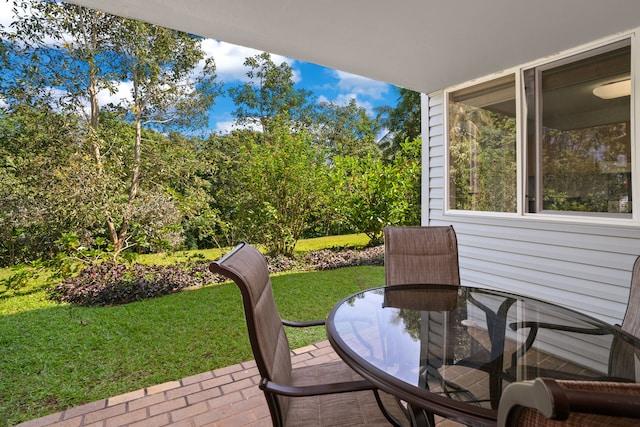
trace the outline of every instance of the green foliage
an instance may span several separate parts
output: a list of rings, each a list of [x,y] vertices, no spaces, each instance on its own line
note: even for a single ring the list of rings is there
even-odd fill
[[[43,277],[42,287],[52,286],[75,275],[86,267],[109,260],[113,255],[108,250],[108,246],[104,238],[96,238],[94,248],[81,246],[79,236],[73,232],[63,233],[55,242],[57,249],[55,256],[46,260],[37,259],[27,264],[17,264],[12,267],[12,274],[0,280],[0,284],[11,290],[20,290],[27,287],[31,282]],[[134,260],[129,256],[130,261]]]
[[[318,144],[326,149],[329,157],[346,156],[363,157],[369,154],[376,156],[381,153],[375,139],[380,126],[376,120],[369,118],[365,109],[357,105],[354,98],[345,107],[331,103],[322,103],[319,107],[319,115],[314,133]]]
[[[14,0],[12,30],[0,31],[0,36],[6,53],[1,58],[3,71],[0,75],[0,91],[10,105],[24,105],[50,108],[63,113],[84,111],[89,98],[88,93],[89,88],[97,94],[101,89],[115,94],[118,71],[108,66],[115,60],[109,49],[123,19],[99,11],[65,3],[52,1]],[[104,67],[102,74],[97,72]]]
[[[128,205],[126,176],[127,160],[134,153],[128,139],[136,134],[133,127],[106,113],[102,115],[100,137],[109,142],[100,171],[88,158],[89,146],[79,146],[74,136],[78,130],[69,125],[69,116],[64,117],[53,112],[26,108],[0,115],[0,173],[5,179],[0,180],[0,203],[4,207],[0,216],[0,265],[8,265],[40,259],[53,260],[62,252],[66,256],[66,247],[57,243],[67,232],[77,236],[79,247],[115,252],[107,227],[107,213],[123,213]],[[200,141],[171,133],[167,137],[152,131],[144,131],[147,153],[141,164],[141,172],[147,179],[140,184],[137,197],[130,206],[131,224],[128,234],[128,246],[139,252],[157,251],[181,246],[186,233],[199,236],[200,241],[208,239],[207,231],[218,219],[211,207],[211,197],[207,190],[212,168],[206,157],[200,154]],[[122,226],[122,216],[110,215],[115,227]]]
[[[73,232],[64,233],[56,242],[59,248],[57,255],[44,264],[49,268],[54,270],[51,279],[65,279],[74,276],[85,267],[108,260],[110,256],[109,252],[109,248],[105,239],[101,238],[95,239],[93,247],[88,247],[82,246],[78,235]]]
[[[388,130],[387,134],[381,139],[380,144],[386,158],[392,158],[402,149],[402,145],[405,141],[418,139],[421,135],[421,97],[420,93],[403,88],[398,88],[398,104],[394,107],[386,106],[377,108],[378,119],[382,127]]]
[[[110,50],[119,60],[109,64],[118,71],[121,80],[135,82],[130,101],[124,101],[118,106],[120,111],[126,112],[128,120],[143,127],[160,125],[164,128],[177,129],[196,129],[205,126],[208,119],[207,111],[212,106],[220,86],[216,83],[215,64],[211,58],[204,60],[204,52],[201,47],[201,39],[185,33],[133,20],[124,19],[118,22],[118,28],[111,30],[117,32],[111,41],[112,45]],[[201,72],[195,72],[203,59],[205,63]]]
[[[233,218],[234,226],[241,228],[249,240],[263,243],[271,253],[291,254],[297,241],[308,226],[308,221],[317,210],[324,196],[326,171],[323,153],[315,147],[309,134],[302,130],[296,131],[288,128],[288,121],[279,119],[273,121],[269,138],[262,143],[251,140],[241,151],[241,162],[237,171],[236,208],[237,215]]]
[[[561,130],[545,128],[543,133],[542,150],[542,177],[543,209],[548,210],[591,212],[616,212],[620,210],[620,204],[628,200],[631,182],[626,158],[630,158],[628,124],[618,124],[597,126],[580,129]],[[622,156],[625,160],[621,162],[619,156]],[[628,208],[621,207],[623,212]]]
[[[308,91],[295,89],[292,69],[287,63],[275,64],[267,53],[246,59],[248,83],[230,90],[239,125],[258,125],[262,132],[245,128],[226,135],[211,135],[205,140],[182,132],[206,123],[206,115],[219,92],[213,61],[205,61],[198,37],[64,3],[49,1],[14,1],[13,31],[0,30],[4,51],[1,57],[0,96],[5,102],[0,113],[0,251],[0,265],[22,264],[11,286],[15,290],[38,270],[31,264],[37,261],[60,270],[54,278],[68,278],[89,262],[182,248],[208,248],[229,246],[242,239],[264,243],[270,252],[291,254],[299,237],[368,230],[374,241],[380,237],[377,223],[419,223],[419,190],[405,191],[410,182],[415,186],[420,155],[399,147],[393,164],[380,161],[380,149],[375,140],[381,125],[353,101],[344,106],[317,102]],[[342,171],[352,182],[329,184],[329,169],[344,163],[334,157],[351,157],[355,168],[363,168],[363,178],[346,169]],[[121,82],[131,82],[131,96],[106,106],[98,105],[98,94],[115,94]],[[347,185],[360,196],[348,202],[335,190]],[[385,213],[381,202],[364,203],[365,198],[379,195],[392,205]],[[413,93],[400,91],[410,105]],[[366,210],[359,216],[354,212],[359,206]],[[368,166],[382,173],[376,178]],[[396,125],[400,112],[392,112]],[[69,247],[71,235],[75,246]]]
[[[180,150],[153,150],[153,146],[166,138],[147,130],[156,129],[194,129],[207,123],[207,113],[219,91],[213,60],[204,60],[199,38],[165,28],[105,14],[99,11],[58,2],[28,0],[14,3],[14,32],[1,32],[2,41],[9,51],[2,58],[4,67],[0,87],[0,94],[8,103],[10,111],[15,112],[28,106],[39,106],[38,111],[61,111],[58,115],[68,129],[71,151],[55,157],[57,170],[43,169],[54,177],[50,199],[75,201],[74,208],[55,214],[70,218],[63,231],[76,231],[89,244],[97,235],[108,238],[116,255],[131,247],[141,250],[157,250],[175,246],[181,242],[181,212],[173,197],[182,197],[182,208],[206,193],[189,187],[173,188],[172,182],[150,180],[155,177],[151,170],[160,171],[169,164],[180,163]],[[99,91],[116,92],[116,82],[132,82],[131,97],[105,108],[98,104]],[[194,212],[209,213],[202,203]],[[55,139],[50,136],[46,143],[53,147]],[[15,225],[12,230],[27,228]],[[114,114],[105,115],[106,109]]]
[[[384,227],[388,225],[402,225],[419,224],[420,164],[414,159],[416,147],[420,147],[420,139],[411,142],[407,142],[402,146],[406,153],[397,156],[393,163],[387,163],[378,157],[369,155],[365,158],[347,157],[337,157],[331,172],[331,180],[334,192],[336,205],[344,217],[356,230],[369,236],[373,245],[378,244],[382,241]]]
[[[75,166],[70,159],[75,158],[77,151],[76,135],[77,131],[74,121],[52,111],[33,108],[23,106],[0,115],[0,207],[0,265],[9,265],[50,257],[56,250],[55,242],[63,232],[73,227],[91,227],[94,219],[88,205],[73,203],[82,193],[82,189],[72,190],[64,186],[71,178],[65,173]]]
[[[278,65],[273,62],[269,53],[263,53],[245,59],[244,66],[248,68],[246,75],[250,79],[246,84],[229,89],[229,94],[236,106],[235,116],[240,124],[248,124],[260,128],[267,139],[271,130],[272,122],[279,117],[287,116],[296,124],[308,123],[313,107],[308,100],[311,94],[309,91],[294,88],[293,72],[290,66],[285,62]]]
[[[452,103],[450,107],[450,119],[451,123],[449,148],[450,154],[449,174],[451,185],[451,207],[456,209],[480,211],[515,212],[517,204],[516,143],[516,118],[460,103]]]

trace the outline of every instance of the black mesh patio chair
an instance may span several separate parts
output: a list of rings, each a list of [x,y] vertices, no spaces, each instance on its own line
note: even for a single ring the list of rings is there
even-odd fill
[[[379,426],[402,425],[390,414],[381,412],[382,403],[376,389],[343,362],[339,361],[292,369],[291,350],[284,326],[301,327],[322,325],[326,321],[292,322],[281,319],[274,300],[266,259],[256,248],[246,243],[241,243],[223,257],[210,265],[210,270],[232,279],[241,290],[250,342],[260,376],[259,388],[264,392],[274,426]],[[391,404],[390,409],[397,409],[401,418],[403,413]]]

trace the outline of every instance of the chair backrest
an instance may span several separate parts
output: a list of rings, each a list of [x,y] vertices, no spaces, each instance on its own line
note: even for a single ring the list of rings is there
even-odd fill
[[[640,384],[616,382],[559,380],[537,378],[533,381],[512,383],[504,389],[498,408],[498,427],[563,426],[589,427],[594,426],[640,426]]]
[[[273,295],[267,263],[265,257],[253,245],[242,242],[222,258],[210,264],[210,271],[221,274],[233,280],[240,289],[242,295],[246,321],[251,345],[257,366],[261,377],[282,384],[290,384],[292,368],[289,343]],[[267,398],[274,425],[285,425],[284,417],[287,412],[290,397],[283,396],[275,396],[268,394]]]
[[[425,284],[460,285],[457,238],[453,226],[410,226],[406,227],[385,227],[384,232],[385,253],[384,257],[386,286],[401,284]]]
[[[630,292],[626,311],[621,325],[623,330],[635,336],[640,338],[640,256],[636,258],[633,266],[631,278]]]
[[[609,375],[621,378],[636,378],[636,370],[635,363],[636,357],[640,357],[640,353],[624,339],[619,337],[615,337],[611,347],[609,363]],[[622,330],[640,339],[640,256],[636,258],[633,265],[629,295],[626,311],[621,326]]]

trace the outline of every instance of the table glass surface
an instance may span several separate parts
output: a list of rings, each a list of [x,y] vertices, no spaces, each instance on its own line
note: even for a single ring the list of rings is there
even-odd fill
[[[383,389],[399,392],[403,398],[429,399],[436,396],[480,408],[490,418],[494,415],[502,388],[508,383],[542,376],[564,379],[636,381],[636,355],[640,342],[617,327],[560,306],[521,296],[480,288],[434,285],[401,285],[364,291],[351,296],[334,307],[327,320],[327,330],[330,341],[340,356],[357,371]],[[550,327],[539,327],[534,335],[536,325]]]

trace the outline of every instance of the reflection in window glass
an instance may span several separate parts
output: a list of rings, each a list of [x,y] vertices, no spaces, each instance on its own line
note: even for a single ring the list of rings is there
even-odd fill
[[[449,104],[449,208],[476,211],[517,212],[516,133],[515,75],[510,75],[505,77],[450,93]]]
[[[553,211],[618,214],[628,214],[632,211],[631,200],[630,76],[630,46],[617,46],[526,72],[529,119],[529,155],[530,212]]]

